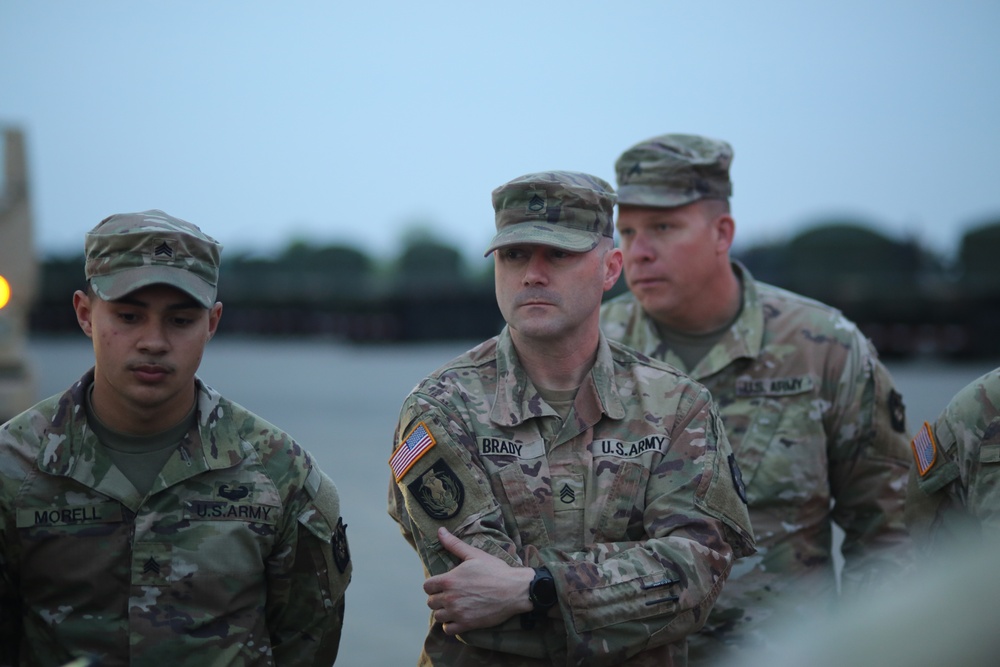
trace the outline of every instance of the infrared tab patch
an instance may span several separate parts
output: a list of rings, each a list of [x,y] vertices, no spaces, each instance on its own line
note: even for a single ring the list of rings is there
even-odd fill
[[[918,472],[922,478],[933,467],[937,454],[937,447],[931,427],[926,421],[923,426],[911,441],[911,446],[914,456]]]

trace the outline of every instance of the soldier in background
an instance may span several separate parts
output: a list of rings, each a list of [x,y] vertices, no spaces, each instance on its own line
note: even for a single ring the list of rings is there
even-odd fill
[[[731,147],[725,142],[699,136],[674,134],[656,137],[628,148],[615,163],[619,192],[618,230],[624,255],[624,272],[630,291],[604,304],[601,317],[604,334],[649,356],[669,362],[706,386],[716,401],[742,474],[758,552],[737,565],[703,629],[689,639],[691,664],[707,664],[734,650],[765,643],[777,619],[798,613],[817,614],[838,594],[832,547],[834,522],[844,530],[841,592],[850,593],[894,576],[911,559],[903,514],[908,455],[903,401],[867,339],[840,312],[810,299],[755,281],[746,268],[728,257],[736,226],[729,209]]]
[[[516,178],[493,191],[497,231],[486,253],[494,253],[497,301],[508,325],[498,335],[445,365],[422,381],[404,401],[396,431],[388,509],[424,564],[431,623],[419,665],[686,665],[685,637],[702,624],[735,559],[754,552],[736,464],[706,389],[672,369],[607,341],[599,331],[601,297],[618,280],[622,259],[613,242],[614,189],[600,178],[575,172],[543,172]]]
[[[915,541],[935,551],[952,544],[975,542],[985,536],[995,543],[1000,537],[1000,369],[994,369],[971,383],[955,395],[933,426],[925,422],[912,441],[911,446],[914,462],[911,468],[907,502],[906,517]]]
[[[0,427],[0,665],[54,665],[89,656],[105,667],[121,665],[330,665],[335,661],[342,628],[345,592],[352,569],[336,488],[308,454],[284,432],[218,394],[195,376],[206,345],[217,329],[223,307],[216,299],[221,246],[193,225],[156,210],[109,216],[85,236],[87,292],[77,290],[72,299],[81,329],[92,339],[97,364],[66,392],[43,401]]]

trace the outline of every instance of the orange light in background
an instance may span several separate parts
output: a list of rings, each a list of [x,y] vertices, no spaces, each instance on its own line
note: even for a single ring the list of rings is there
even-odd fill
[[[0,310],[7,305],[10,299],[10,286],[8,281],[0,274]]]

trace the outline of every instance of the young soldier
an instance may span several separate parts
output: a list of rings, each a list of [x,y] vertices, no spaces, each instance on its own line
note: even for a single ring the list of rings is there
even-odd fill
[[[96,365],[65,393],[46,399],[0,428],[0,665],[54,665],[91,656],[102,665],[331,665],[337,655],[351,564],[335,486],[303,449],[284,432],[218,394],[195,376],[205,347],[219,325],[223,305],[215,301],[221,246],[193,225],[156,210],[108,216],[85,237],[87,291],[77,291],[72,298],[80,327],[93,341]]]

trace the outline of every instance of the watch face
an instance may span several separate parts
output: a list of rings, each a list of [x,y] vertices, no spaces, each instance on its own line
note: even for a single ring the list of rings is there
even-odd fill
[[[541,575],[536,575],[536,579],[532,583],[530,593],[530,597],[533,603],[538,607],[546,608],[554,605],[556,601],[557,595],[554,580],[550,574],[543,574]]]

